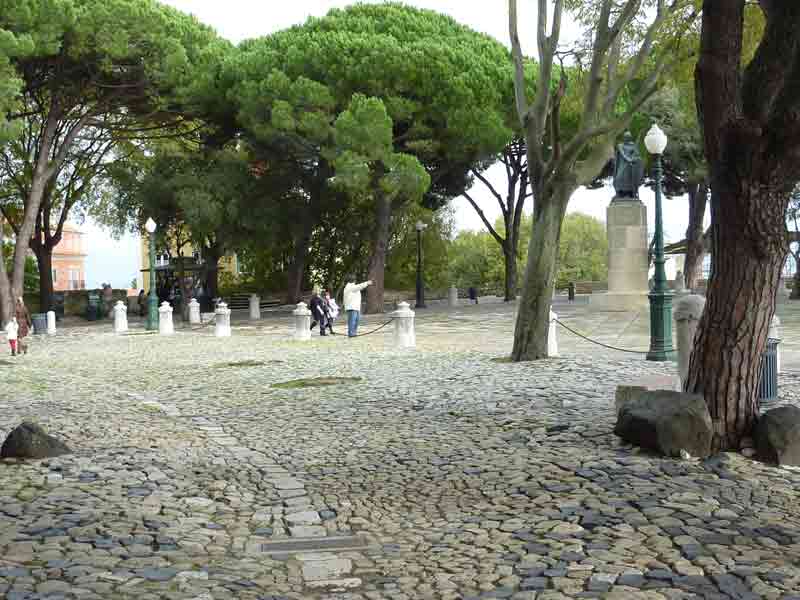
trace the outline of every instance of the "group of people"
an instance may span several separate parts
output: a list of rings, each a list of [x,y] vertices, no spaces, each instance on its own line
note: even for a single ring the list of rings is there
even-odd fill
[[[316,286],[313,291],[309,306],[312,316],[311,330],[319,326],[321,336],[325,336],[329,332],[334,335],[333,324],[340,314],[340,308],[328,290],[322,291]],[[357,284],[354,277],[348,277],[348,282],[345,286],[343,294],[345,311],[347,316],[347,323],[348,337],[356,337],[360,318],[361,304],[361,291],[372,284],[372,280]]]
[[[27,354],[28,350],[28,345],[24,340],[28,335],[32,326],[31,316],[25,305],[22,297],[18,297],[15,306],[15,314],[6,325],[5,330],[10,347],[12,356]]]

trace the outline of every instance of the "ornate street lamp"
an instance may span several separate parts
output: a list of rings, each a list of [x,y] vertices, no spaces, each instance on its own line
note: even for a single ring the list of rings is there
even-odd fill
[[[422,232],[427,228],[427,224],[420,221],[416,222],[417,240],[417,268],[416,291],[416,304],[415,308],[426,308],[424,297],[424,287],[422,269],[423,268],[422,261]]]
[[[651,339],[647,360],[654,361],[665,361],[674,360],[675,356],[672,339],[672,293],[668,290],[665,268],[661,187],[662,171],[661,157],[667,145],[667,136],[655,123],[649,131],[645,139],[646,150],[655,156],[655,193],[656,207],[655,232],[654,285],[649,295],[650,305]]]
[[[155,233],[157,226],[155,222],[152,218],[148,218],[145,228],[149,235],[149,256],[150,288],[148,299],[148,308],[146,325],[146,329],[152,331],[158,329],[158,299],[156,291],[155,256]]]

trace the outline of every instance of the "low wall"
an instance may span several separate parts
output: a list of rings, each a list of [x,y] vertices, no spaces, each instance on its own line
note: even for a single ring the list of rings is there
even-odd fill
[[[72,291],[56,292],[56,294],[63,294],[64,298],[64,316],[78,316],[85,317],[87,313],[89,292],[94,292],[98,294],[103,302],[103,294],[102,290],[70,290]],[[27,308],[31,314],[41,312],[38,294],[26,294],[24,298]],[[105,308],[106,314],[116,302],[121,300],[127,304],[127,298],[128,290],[123,289],[121,290],[113,290],[111,305]]]

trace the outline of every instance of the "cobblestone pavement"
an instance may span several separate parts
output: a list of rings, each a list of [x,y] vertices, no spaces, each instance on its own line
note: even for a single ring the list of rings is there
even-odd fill
[[[113,336],[108,325],[64,331],[54,338],[33,341],[31,355],[1,362],[0,436],[25,419],[34,419],[72,446],[76,454],[30,463],[0,462],[0,597],[15,600],[40,598],[123,599],[483,599],[552,600],[562,598],[656,599],[800,599],[800,472],[766,466],[731,453],[703,461],[664,460],[622,445],[611,433],[614,386],[643,376],[672,373],[673,366],[647,363],[638,356],[604,350],[561,334],[562,358],[528,365],[496,361],[509,350],[514,313],[500,304],[432,312],[419,319],[417,351],[392,351],[390,327],[365,338],[315,337],[308,345],[289,342],[290,320],[277,314],[255,324],[235,322],[233,339],[215,339],[209,329],[163,337],[148,335]],[[640,321],[630,316],[589,316],[581,306],[561,307],[563,318],[606,341],[639,342]],[[328,387],[272,387],[292,380],[321,377],[361,378]],[[782,377],[783,401],[797,402],[798,375],[790,373]],[[369,317],[365,332],[382,322]]]

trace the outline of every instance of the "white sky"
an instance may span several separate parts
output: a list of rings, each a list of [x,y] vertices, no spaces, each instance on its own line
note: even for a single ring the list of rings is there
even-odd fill
[[[310,16],[323,16],[329,9],[351,5],[353,1],[339,0],[297,0],[290,2],[279,0],[160,0],[180,10],[192,13],[201,21],[215,28],[219,34],[234,42],[267,34],[303,22]],[[87,263],[87,285],[94,288],[107,281],[115,287],[128,287],[132,278],[139,274],[139,241],[133,237],[113,241],[107,233],[87,222],[84,227],[88,234],[89,256]],[[432,9],[449,15],[465,25],[494,37],[508,46],[508,16],[506,0],[406,0],[407,4],[422,8]],[[569,206],[569,212],[584,212],[605,221],[606,208],[613,195],[613,189],[607,188],[590,192],[583,190],[576,193]],[[688,209],[685,199],[666,200],[664,217],[667,240],[677,240],[682,238],[688,222]],[[535,0],[522,0],[519,4],[520,32],[524,52],[534,55]],[[466,200],[458,199],[453,202],[456,213],[456,225],[459,230],[483,228],[481,220]],[[478,183],[473,191],[491,222],[500,215],[498,204]],[[562,30],[562,39],[566,44],[574,40],[579,33],[575,25],[568,22]],[[642,199],[647,204],[651,231],[653,226],[653,200],[651,190],[642,189]],[[490,177],[500,189],[504,188],[504,172],[502,168],[490,170]],[[381,0],[365,0],[374,4]]]

